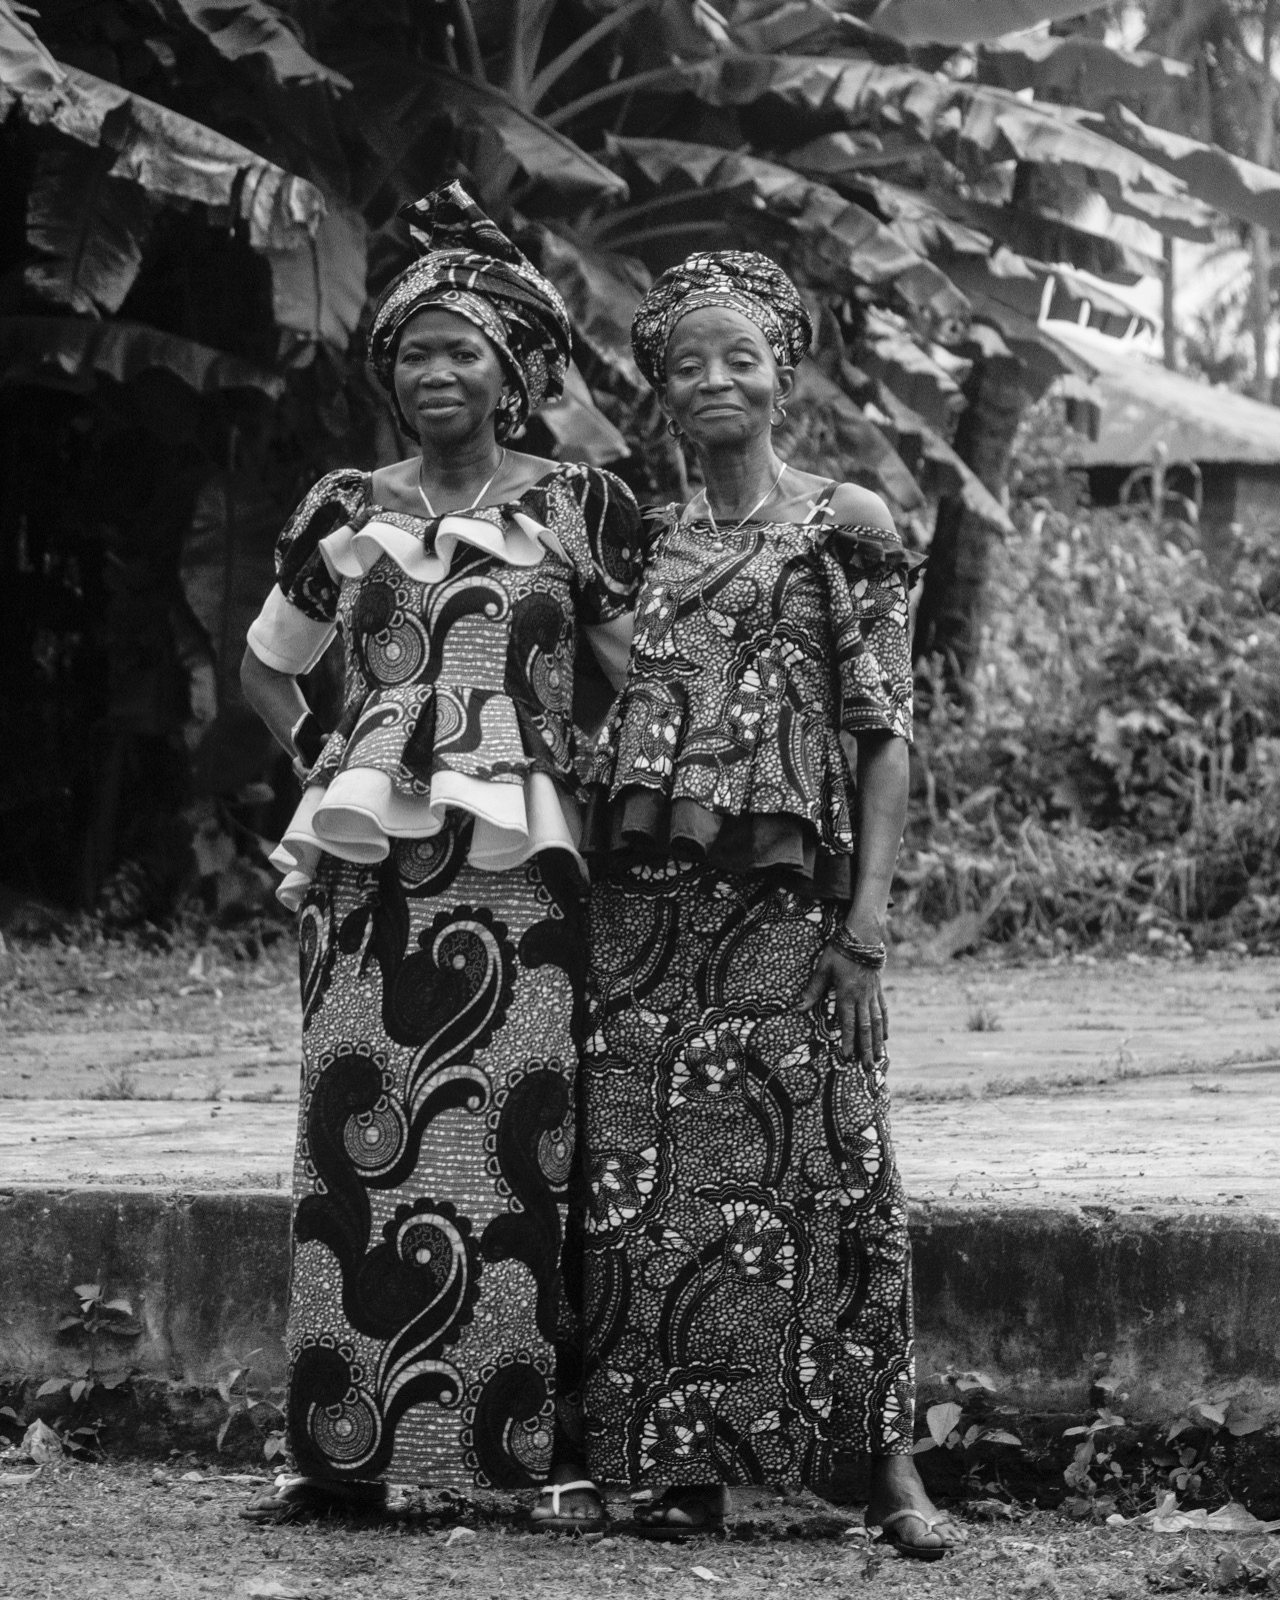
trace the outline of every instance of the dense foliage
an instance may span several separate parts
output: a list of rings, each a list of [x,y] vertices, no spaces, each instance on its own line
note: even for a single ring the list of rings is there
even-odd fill
[[[1241,530],[1211,564],[1183,525],[1079,504],[1079,488],[1064,471],[1059,409],[1049,401],[1032,412],[1018,443],[1022,472],[1013,514],[1017,534],[1003,543],[993,577],[993,604],[967,706],[961,710],[923,676],[916,791],[901,878],[903,928],[926,940],[940,924],[954,942],[975,939],[981,921],[988,936],[1065,949],[1117,938],[1177,950],[1239,943],[1266,949],[1280,941],[1280,618],[1274,609],[1280,566],[1273,530]]]

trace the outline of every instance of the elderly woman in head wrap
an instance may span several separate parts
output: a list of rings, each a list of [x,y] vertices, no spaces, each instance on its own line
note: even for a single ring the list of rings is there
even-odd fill
[[[256,1508],[264,1517],[340,1500],[380,1501],[387,1481],[511,1489],[553,1480],[534,1516],[547,1526],[598,1527],[601,1501],[582,1477],[577,1336],[571,1254],[563,1251],[584,976],[583,884],[573,702],[576,659],[586,640],[620,683],[640,565],[637,506],[623,484],[604,471],[540,459],[508,446],[532,409],[561,392],[571,344],[567,312],[553,287],[455,184],[406,209],[422,254],[383,294],[371,322],[370,360],[417,452],[372,474],[353,468],[329,472],[307,494],[277,541],[277,584],[250,631],[242,675],[248,698],[295,761],[303,796],[274,860],[285,873],[279,897],[299,915],[304,1047],[294,1192],[287,1429],[300,1477]],[[345,703],[336,729],[320,730],[297,685],[337,632],[345,655]]]
[[[715,1524],[726,1484],[770,1482],[823,1486],[872,1457],[869,1520],[909,1556],[938,1558],[951,1542],[914,1469],[912,1319],[906,1206],[890,1140],[886,1083],[888,1018],[880,981],[887,896],[905,818],[913,694],[907,631],[908,559],[883,502],[867,490],[787,467],[771,445],[810,339],[810,321],[790,279],[763,255],[729,252],[693,256],[658,279],[635,315],[633,349],[676,434],[688,438],[702,468],[703,488],[660,520],[639,597],[629,681],[599,740],[586,847],[595,854],[590,922],[590,995],[582,1088],[582,1132],[590,1192],[585,1273],[587,1456],[595,1478],[666,1490],[637,1515],[643,1530],[666,1538]]]

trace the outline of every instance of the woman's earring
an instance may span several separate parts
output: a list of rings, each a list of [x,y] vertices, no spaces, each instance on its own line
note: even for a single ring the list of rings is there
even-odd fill
[[[681,432],[674,418],[669,418],[666,424],[667,431],[673,439],[677,439],[681,437]]]
[[[780,427],[786,420],[787,414],[785,406],[779,404],[776,408],[777,415],[771,414],[771,425],[775,427]]]

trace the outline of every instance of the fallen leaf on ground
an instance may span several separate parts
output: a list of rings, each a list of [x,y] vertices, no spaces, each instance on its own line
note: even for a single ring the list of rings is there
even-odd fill
[[[181,1475],[181,1481],[198,1483],[204,1481],[204,1475],[197,1471],[192,1470]]]
[[[970,1502],[965,1508],[968,1513],[992,1519],[1016,1520],[1017,1514],[1015,1508],[1008,1504],[991,1498]]]
[[[720,1583],[727,1581],[724,1578],[705,1567],[699,1566],[695,1566],[690,1569],[693,1575],[705,1581]]]
[[[459,1526],[452,1529],[445,1540],[446,1547],[459,1543],[474,1540],[476,1536],[475,1532],[471,1529]]]
[[[1145,1515],[1150,1527],[1157,1533],[1179,1533],[1189,1531],[1200,1531],[1262,1535],[1280,1531],[1280,1519],[1265,1522],[1258,1519],[1242,1504],[1234,1501],[1211,1513],[1202,1508],[1191,1511],[1177,1510],[1175,1494],[1167,1493],[1155,1509]]]
[[[37,1418],[27,1429],[24,1435],[21,1448],[26,1455],[39,1466],[52,1464],[61,1461],[65,1453],[61,1438],[46,1424]]]
[[[34,1471],[23,1473],[0,1473],[0,1487],[16,1486],[28,1483],[39,1475],[39,1468]]]
[[[249,1600],[307,1600],[307,1591],[288,1583],[275,1578],[264,1577],[248,1580],[245,1592]]]

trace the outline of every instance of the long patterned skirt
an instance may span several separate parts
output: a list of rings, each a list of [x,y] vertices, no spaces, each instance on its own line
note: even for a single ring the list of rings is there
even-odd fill
[[[582,1357],[563,1266],[566,1207],[572,1157],[584,952],[581,892],[553,854],[504,873],[479,872],[465,864],[470,827],[461,823],[428,840],[399,840],[386,863],[364,868],[326,857],[299,915],[304,1058],[295,1168],[287,1416],[291,1451],[301,1473],[318,1478],[418,1482],[455,1490],[524,1487],[544,1478],[556,1428],[571,1432]]]
[[[814,1017],[796,1006],[838,910],[756,877],[668,863],[615,870],[593,886],[589,913],[591,973],[580,1117],[589,1200],[584,1275],[584,1399],[588,1462],[598,1480],[643,1486],[761,1482],[822,1487],[876,1456],[910,1452],[913,1433],[913,1336],[907,1215],[890,1138],[884,1066],[870,1075],[841,1057],[833,1009]]]

